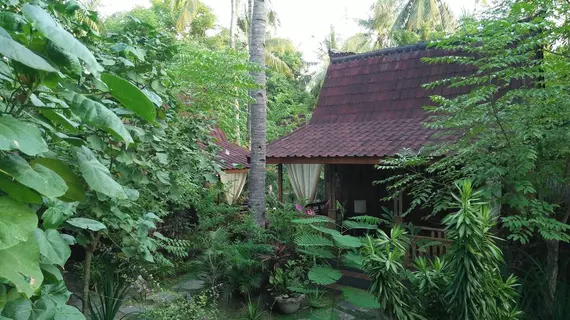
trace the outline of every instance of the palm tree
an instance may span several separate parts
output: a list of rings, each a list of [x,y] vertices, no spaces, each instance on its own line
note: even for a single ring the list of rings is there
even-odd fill
[[[249,202],[250,210],[257,224],[262,225],[265,223],[265,188],[266,166],[266,115],[267,98],[266,85],[265,62],[265,42],[267,22],[267,16],[265,0],[254,0],[251,24],[251,40],[249,44],[250,60],[253,63],[258,65],[259,69],[252,71],[252,75],[259,87],[251,91],[251,96],[254,101],[250,104],[251,120],[251,163],[249,179]]]
[[[367,19],[361,19],[357,20],[359,25],[367,31],[359,33],[347,39],[344,44],[342,49],[346,51],[363,52],[388,47],[392,45],[391,32],[398,13],[398,6],[401,0],[377,0],[371,7],[372,15]]]
[[[444,0],[407,0],[404,3],[394,24],[394,28],[400,30],[404,30],[418,33],[422,33],[426,28],[446,32],[452,32],[457,26],[456,20],[453,14]]]
[[[237,12],[239,4],[239,0],[231,0],[231,13],[230,28],[229,33],[230,31],[229,40],[229,44],[230,48],[234,48],[235,46],[235,28],[237,24]]]
[[[367,31],[359,33],[347,39],[342,50],[348,51],[363,52],[429,39],[431,31],[438,31],[446,33],[451,32],[456,28],[457,24],[456,19],[444,0],[377,0],[375,4],[371,7],[372,15],[367,19],[358,20],[358,24]]]
[[[200,0],[166,0],[170,2],[171,12],[177,16],[176,28],[178,32],[184,32],[188,26],[196,16],[200,4]]]
[[[333,25],[331,24],[329,34],[325,38],[319,45],[318,53],[321,61],[318,63],[318,67],[317,71],[313,74],[308,84],[308,88],[315,97],[318,96],[326,75],[326,72],[330,63],[330,52],[338,51],[340,49],[340,40],[338,34],[337,34]]]

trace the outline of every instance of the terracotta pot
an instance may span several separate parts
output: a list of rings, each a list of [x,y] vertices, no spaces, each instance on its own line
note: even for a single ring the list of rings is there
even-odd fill
[[[283,296],[279,296],[275,297],[275,300],[278,307],[280,311],[284,314],[292,314],[298,311],[300,307],[301,301],[305,298],[305,294],[295,297]]]

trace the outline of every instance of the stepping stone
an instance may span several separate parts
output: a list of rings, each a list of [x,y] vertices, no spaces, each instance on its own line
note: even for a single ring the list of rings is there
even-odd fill
[[[356,311],[362,313],[373,313],[374,311],[370,309],[367,309],[355,306],[355,305],[350,303],[346,301],[343,301],[339,302],[338,306],[344,310],[349,312],[352,311]]]
[[[355,316],[349,314],[344,312],[337,309],[334,309],[334,311],[337,315],[339,317],[335,319],[342,320],[354,320],[356,319]],[[331,309],[328,309],[329,314],[331,313]]]
[[[173,290],[177,292],[181,291],[186,292],[194,292],[199,291],[203,289],[205,285],[204,281],[198,280],[188,280],[174,286],[172,289]]]
[[[151,301],[155,303],[168,303],[178,299],[182,297],[181,295],[173,292],[160,292],[147,297],[147,301]]]
[[[127,316],[133,316],[141,313],[145,311],[145,310],[137,306],[126,306],[121,308],[120,308],[118,316],[119,316],[119,318]]]

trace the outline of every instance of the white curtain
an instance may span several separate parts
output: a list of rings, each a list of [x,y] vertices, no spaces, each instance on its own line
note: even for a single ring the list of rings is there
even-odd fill
[[[289,177],[295,193],[299,199],[310,201],[314,200],[316,194],[319,178],[322,166],[321,164],[287,164],[286,166]]]
[[[247,178],[248,172],[228,173],[224,172],[220,174],[220,179],[222,183],[225,187],[225,194],[226,200],[230,205],[234,204],[240,196],[243,190]]]

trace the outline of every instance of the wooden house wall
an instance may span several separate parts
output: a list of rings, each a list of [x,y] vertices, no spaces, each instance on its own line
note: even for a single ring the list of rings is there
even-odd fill
[[[351,217],[359,214],[354,214],[354,200],[366,200],[367,211],[367,215],[378,217],[385,212],[381,208],[385,207],[392,211],[394,210],[394,204],[393,200],[387,201],[380,200],[388,195],[385,184],[374,184],[375,181],[379,181],[394,173],[383,170],[378,170],[372,165],[358,165],[335,165],[335,176],[336,198],[342,204],[346,210],[345,217]],[[431,214],[431,209],[416,209],[404,218],[404,222],[411,222],[417,226],[423,226],[436,228],[440,226],[441,217],[434,217],[427,220],[423,219]],[[404,195],[403,200],[403,211],[407,210],[412,199],[410,196]]]

